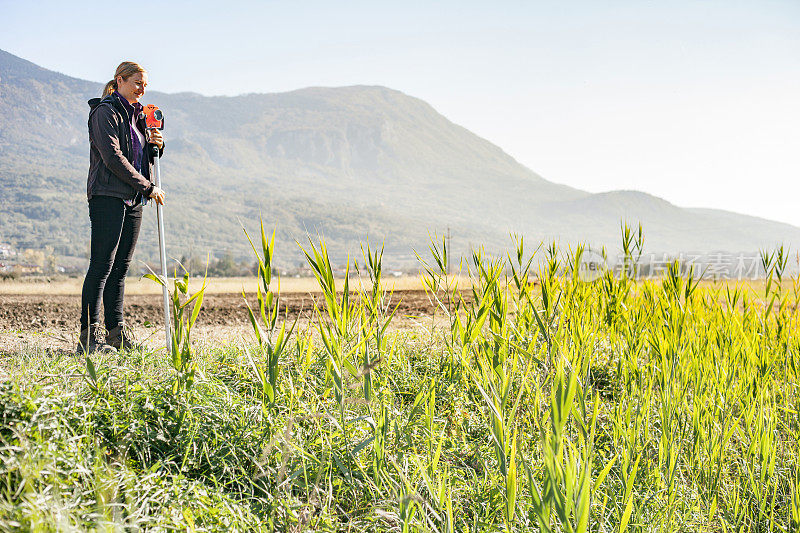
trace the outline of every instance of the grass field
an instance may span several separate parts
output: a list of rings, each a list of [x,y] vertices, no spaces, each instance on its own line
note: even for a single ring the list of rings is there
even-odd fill
[[[445,250],[433,244],[421,281],[438,307],[428,326],[394,330],[379,253],[370,253],[362,285],[335,279],[323,245],[306,249],[325,306],[308,326],[296,327],[277,314],[279,295],[269,273],[273,248],[265,237],[259,253],[263,268],[251,299],[253,330],[248,342],[197,347],[191,341],[192,326],[203,297],[198,280],[178,280],[173,286],[175,319],[173,353],[132,351],[83,359],[31,349],[2,354],[8,375],[0,385],[0,529],[40,530],[363,531],[796,531],[800,524],[800,341],[797,337],[799,280],[784,280],[782,255],[764,256],[768,279],[756,285],[704,284],[675,267],[662,280],[635,282],[624,271],[587,282],[580,273],[580,249],[568,255],[548,247],[534,286],[528,257],[520,242],[517,256],[499,260],[474,254],[463,279],[444,274]],[[459,288],[466,283],[473,297],[462,299]]]

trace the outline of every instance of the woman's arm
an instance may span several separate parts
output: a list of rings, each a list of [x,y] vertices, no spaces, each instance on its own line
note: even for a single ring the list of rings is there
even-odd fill
[[[105,165],[111,172],[123,181],[129,184],[137,191],[149,196],[153,186],[141,173],[137,172],[133,166],[123,154],[120,147],[120,140],[118,136],[117,120],[115,112],[108,105],[101,105],[92,112],[91,127],[91,134],[93,143],[98,150]]]

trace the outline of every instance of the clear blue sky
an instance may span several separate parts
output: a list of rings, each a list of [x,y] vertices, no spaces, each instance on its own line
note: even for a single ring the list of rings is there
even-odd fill
[[[209,2],[205,1],[73,2],[0,0],[0,47],[47,68],[94,81],[108,81],[119,61],[130,58],[148,67],[151,89],[168,92],[191,91],[211,95],[285,91],[308,86],[385,85],[425,100],[450,119],[493,142],[545,178],[590,191],[637,189],[657,195],[682,206],[716,207],[780,220],[800,226],[800,1],[571,1],[445,2]]]

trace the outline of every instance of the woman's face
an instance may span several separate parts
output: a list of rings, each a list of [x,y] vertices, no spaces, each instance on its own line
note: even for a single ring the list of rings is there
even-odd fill
[[[144,95],[147,84],[147,73],[136,73],[124,80],[120,75],[116,79],[118,92],[131,104],[138,102],[140,98]]]

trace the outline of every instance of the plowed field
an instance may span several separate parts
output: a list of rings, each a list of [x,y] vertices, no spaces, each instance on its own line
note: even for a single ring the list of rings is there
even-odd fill
[[[0,330],[12,330],[33,331],[47,329],[77,330],[79,322],[80,295],[36,295],[0,295]],[[243,298],[240,294],[210,294],[205,297],[197,326],[217,326],[250,324]],[[141,326],[148,322],[161,325],[163,310],[161,295],[127,295],[125,301],[125,316],[128,323],[134,326]],[[391,305],[399,304],[397,316],[422,316],[430,314],[433,309],[426,293],[419,290],[395,291]],[[315,301],[321,297],[318,293],[295,294],[281,295],[281,310],[293,317],[298,315],[309,317]],[[251,305],[256,305],[255,295],[248,295]]]

